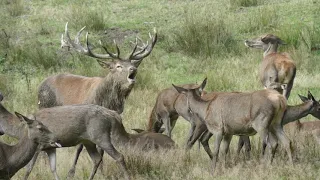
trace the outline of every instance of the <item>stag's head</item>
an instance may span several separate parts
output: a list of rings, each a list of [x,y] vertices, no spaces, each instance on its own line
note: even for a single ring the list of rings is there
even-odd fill
[[[272,34],[268,34],[260,37],[248,40],[245,40],[245,44],[247,47],[259,49],[263,49],[265,52],[270,46],[271,45],[280,45],[278,44],[284,45],[285,43],[278,37]]]
[[[24,116],[19,113],[15,112],[16,116],[23,122],[26,122],[28,129],[28,137],[36,143],[40,145],[40,148],[45,148],[52,147],[56,148],[57,147],[61,147],[61,146],[58,142],[58,140],[52,132],[45,126],[40,122],[36,120],[32,120]]]
[[[85,28],[84,26],[77,34],[74,41],[72,41],[69,35],[68,30],[68,23],[66,23],[65,30],[65,35],[62,35],[61,40],[61,47],[73,48],[77,51],[81,53],[91,57],[96,58],[99,64],[104,68],[110,70],[108,76],[118,79],[116,81],[122,85],[129,87],[132,87],[136,80],[137,69],[144,58],[148,56],[151,52],[157,40],[157,34],[154,28],[154,35],[149,34],[151,42],[143,43],[142,41],[142,46],[138,46],[138,38],[136,38],[133,49],[129,56],[125,58],[120,58],[120,50],[115,41],[116,53],[110,52],[106,47],[102,45],[100,40],[100,44],[104,50],[105,50],[106,54],[99,54],[92,51],[89,46],[88,35],[89,34],[87,31],[86,38],[86,43],[85,47],[82,46],[79,39],[80,35]]]
[[[308,93],[308,97],[307,97],[300,95],[299,94],[300,99],[304,102],[309,102],[309,101],[313,103],[312,108],[310,110],[310,114],[316,118],[318,118],[320,121],[320,101],[316,101],[314,97],[313,96],[309,90]]]

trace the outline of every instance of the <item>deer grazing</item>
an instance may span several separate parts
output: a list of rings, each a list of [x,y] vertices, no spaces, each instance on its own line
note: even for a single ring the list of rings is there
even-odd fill
[[[284,89],[278,89],[278,91],[284,95],[288,99],[291,91],[296,73],[296,67],[294,61],[290,57],[288,53],[277,53],[278,45],[282,45],[285,44],[280,38],[276,36],[271,34],[266,35],[255,39],[249,40],[245,40],[245,45],[252,48],[263,49],[264,53],[263,54],[263,58],[262,62],[260,66],[259,75],[261,83],[263,84],[265,88],[272,88],[271,85],[276,83],[279,84],[286,84],[287,87]]]
[[[12,146],[4,143],[0,142],[0,179],[9,179],[30,161],[36,152],[38,150],[45,147],[62,147],[58,142],[57,144],[57,139],[51,131],[45,126],[40,122],[36,120],[31,120],[24,116],[16,112],[16,116],[22,121],[26,123],[23,130],[23,135],[17,144]]]
[[[135,83],[136,79],[137,69],[144,58],[150,54],[157,41],[157,34],[154,29],[154,35],[149,34],[151,42],[148,42],[139,48],[137,38],[133,50],[127,58],[121,58],[119,47],[115,43],[117,53],[111,53],[106,47],[102,46],[102,47],[106,52],[106,54],[99,54],[94,52],[89,48],[88,33],[86,35],[86,47],[82,46],[79,39],[85,27],[82,28],[77,34],[74,41],[72,41],[68,32],[68,23],[66,23],[65,30],[65,35],[61,39],[61,47],[73,48],[80,53],[97,59],[98,63],[104,68],[109,69],[109,72],[106,77],[88,77],[70,74],[60,74],[51,76],[47,78],[40,84],[38,92],[39,108],[45,108],[64,105],[79,104],[96,104],[116,111],[121,114],[124,108],[124,102],[130,93]],[[70,176],[73,176],[73,174],[78,157],[82,150],[83,146],[79,145],[77,151],[73,166],[70,171]]]
[[[259,133],[262,141],[270,143],[271,152],[270,163],[272,162],[277,145],[277,141],[279,140],[285,148],[289,157],[290,162],[293,163],[292,156],[291,143],[284,133],[281,123],[287,105],[286,98],[274,90],[268,89],[257,91],[250,93],[227,93],[219,95],[215,99],[208,101],[201,99],[201,92],[206,84],[206,78],[199,88],[191,89],[187,89],[173,85],[177,90],[180,93],[184,94],[187,98],[187,106],[192,113],[199,117],[200,120],[204,122],[211,133],[215,135],[215,142],[213,156],[213,173],[215,169],[221,142],[223,142],[222,149],[225,164],[226,160],[226,155],[228,151],[231,139],[233,135],[245,135],[250,136]]]
[[[190,118],[190,114],[188,113],[188,109],[184,108],[184,104],[180,104],[182,103],[184,97],[179,94],[173,87],[172,87],[162,90],[158,95],[156,101],[149,118],[147,131],[155,132],[159,132],[161,130],[161,126],[165,123],[165,133],[170,137],[171,137],[171,133],[179,116],[181,116],[185,119],[191,123],[191,128],[189,134],[189,139],[193,133],[193,132],[195,125],[194,121]],[[184,84],[186,85],[181,85],[181,87],[188,88],[194,88],[199,86],[196,84]]]
[[[91,104],[87,105],[75,105],[59,106],[51,108],[45,108],[40,110],[32,116],[38,119],[56,135],[62,147],[68,147],[75,146],[78,144],[83,143],[87,150],[94,164],[89,180],[93,178],[102,159],[102,157],[98,152],[96,146],[97,145],[105,151],[114,159],[118,162],[126,178],[129,179],[129,177],[123,157],[114,147],[111,141],[119,145],[134,147],[143,150],[147,150],[151,148],[171,148],[175,146],[175,144],[168,136],[158,133],[146,132],[138,134],[128,134],[124,129],[120,115],[116,112],[100,106]],[[20,135],[21,125],[17,117],[13,115],[0,104],[0,129],[3,129],[5,134],[15,134],[16,137]],[[54,174],[55,179],[59,179],[56,170],[56,150],[51,148],[43,148],[42,150],[48,154],[52,173]],[[25,180],[29,176],[38,156],[37,152],[28,165]]]

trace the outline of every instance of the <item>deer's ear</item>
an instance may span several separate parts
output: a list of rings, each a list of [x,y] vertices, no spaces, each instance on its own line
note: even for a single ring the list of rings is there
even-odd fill
[[[187,91],[188,90],[181,87],[175,86],[177,85],[172,84],[173,87],[180,93],[186,93]]]
[[[308,93],[308,99],[314,101],[316,101],[314,97],[313,96],[309,90]]]
[[[200,93],[202,93],[206,85],[207,81],[207,76],[203,81],[199,88]]]
[[[15,112],[15,115],[21,120],[19,121],[24,121],[28,124],[32,124],[34,121],[28,118],[17,112]]]
[[[106,69],[112,69],[113,67],[114,62],[113,64],[113,62],[109,62],[98,59],[97,60],[97,61],[101,67],[105,68]]]
[[[304,96],[298,94],[298,95],[303,102],[309,101],[308,100],[308,98]]]

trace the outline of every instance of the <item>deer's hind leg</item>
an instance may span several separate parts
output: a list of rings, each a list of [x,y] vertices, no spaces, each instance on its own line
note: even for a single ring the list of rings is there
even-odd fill
[[[94,165],[90,175],[89,179],[93,179],[94,175],[95,175],[98,168],[102,160],[102,157],[98,151],[95,144],[93,143],[85,143],[84,146],[85,146],[88,153],[90,157],[93,162]]]
[[[96,141],[95,143],[116,161],[119,165],[123,172],[126,179],[130,179],[129,173],[125,162],[124,160],[124,156],[116,150],[111,142],[111,139],[110,132],[108,129],[100,138],[96,139]]]
[[[71,168],[68,173],[68,177],[67,175],[68,178],[74,177],[76,166],[77,162],[81,152],[83,149],[83,144],[80,144],[77,148],[76,155]]]
[[[53,149],[45,150],[45,151],[48,155],[49,159],[51,172],[52,172],[56,180],[60,179],[59,178],[58,175],[56,171],[56,150],[55,148]]]

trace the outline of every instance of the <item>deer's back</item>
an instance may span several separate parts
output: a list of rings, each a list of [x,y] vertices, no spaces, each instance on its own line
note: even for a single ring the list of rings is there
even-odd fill
[[[88,77],[69,74],[60,74],[58,75],[51,76],[44,80],[39,87],[38,94],[39,103],[40,108],[45,108],[57,106],[61,105],[80,104],[85,103],[83,102],[88,101],[87,98],[90,98],[92,93],[97,87],[102,80],[102,78],[98,77]]]
[[[234,134],[251,133],[255,133],[252,128],[252,124],[256,121],[260,121],[259,116],[264,115],[269,116],[267,115],[273,116],[277,112],[279,108],[283,108],[286,102],[284,97],[274,90],[261,90],[250,93],[224,93],[217,96],[211,103],[207,113],[207,122],[211,127],[222,128],[230,133]]]
[[[291,79],[293,79],[295,75],[296,69],[296,65],[287,53],[273,53],[268,55],[263,59],[263,60],[260,67],[260,78],[263,82],[264,81],[271,76],[273,76],[277,77],[278,81],[277,82],[285,83],[289,83]]]
[[[105,108],[97,105],[90,104],[88,105],[75,105],[59,106],[51,108],[45,108],[38,111],[35,115],[36,119],[40,121],[52,131],[57,137],[62,145],[63,146],[73,146],[79,143],[84,139],[91,139],[102,134],[108,130],[111,130],[112,126],[116,123],[121,122],[121,118],[119,114],[114,111]]]
[[[135,143],[134,146],[137,147],[142,150],[159,149],[169,149],[174,147],[175,146],[175,142],[169,137],[163,134],[159,133],[148,132],[145,132],[141,133],[132,135],[133,138],[131,138],[135,140],[130,143]]]

